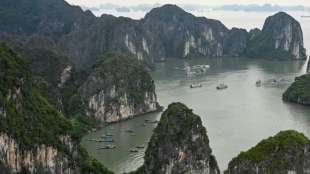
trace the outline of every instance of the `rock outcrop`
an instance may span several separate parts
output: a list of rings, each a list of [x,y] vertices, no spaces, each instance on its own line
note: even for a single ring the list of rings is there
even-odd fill
[[[250,39],[248,48],[247,49],[247,55],[251,57],[258,57],[281,58],[302,59],[306,59],[306,51],[304,47],[303,38],[303,33],[299,22],[289,15],[283,12],[280,12],[276,14],[267,18],[262,31],[254,37]]]
[[[187,108],[184,104],[178,103],[174,103],[169,105],[167,110],[162,114],[161,119],[152,136],[145,154],[145,164],[135,173],[152,174],[177,174],[181,173],[202,174],[219,174],[220,172],[215,158],[212,154],[212,151],[209,145],[209,141],[206,130],[203,126],[200,117],[194,114],[191,109]]]
[[[46,97],[51,104],[56,107],[57,110],[63,113],[65,108],[62,97],[63,89],[65,85],[71,78],[75,72],[75,68],[73,63],[69,61],[67,57],[63,55],[59,49],[57,49],[56,44],[48,37],[37,36],[27,37],[19,37],[15,35],[7,34],[2,34],[0,37],[3,42],[10,46],[20,57],[26,63],[27,67],[31,70],[32,78],[38,85],[42,94]]]
[[[223,38],[228,30],[221,22],[203,17],[196,17],[175,5],[164,5],[164,6],[151,10],[141,22],[147,35],[150,39],[149,43],[150,53],[158,54],[154,58],[158,60],[162,60],[169,57],[186,57],[192,55],[198,55],[214,57],[218,57],[223,56]]]
[[[56,174],[61,173],[65,174],[80,173],[102,173],[109,172],[99,164],[84,153],[82,154],[77,141],[72,138],[71,133],[74,132],[69,121],[48,103],[46,99],[41,95],[32,78],[30,70],[28,70],[23,60],[18,57],[16,53],[4,45],[0,43],[0,167],[1,173],[19,173],[42,174]]]
[[[233,28],[227,33],[227,35],[224,40],[224,54],[227,55],[234,56],[236,57],[244,55],[245,50],[248,44],[249,36],[250,35],[245,29]]]
[[[145,68],[137,59],[130,56],[117,53],[111,53],[106,55],[104,59],[98,62],[93,71],[88,77],[78,90],[78,94],[82,104],[85,103],[83,107],[85,108],[85,114],[96,119],[106,123],[116,122],[122,120],[142,114],[157,111],[159,108],[155,91],[155,86],[151,77]],[[73,100],[77,98],[76,95]]]
[[[283,96],[283,100],[285,101],[297,103],[304,105],[310,106],[310,75],[308,74],[295,78],[295,82],[284,92]]]
[[[283,131],[274,136],[269,138],[262,141],[254,147],[247,151],[241,153],[229,163],[228,169],[224,174],[249,174],[247,173],[266,174],[286,173],[291,174],[310,174],[310,143],[309,139],[302,134],[295,131],[289,130],[291,131]]]
[[[63,0],[1,0],[0,5],[1,14],[0,21],[0,33],[7,33],[24,37],[36,35],[48,37],[52,39],[56,46],[65,55],[74,63],[77,69],[84,69],[91,68],[98,59],[104,54],[112,50],[135,55],[138,59],[151,67],[155,61],[163,61],[170,57],[182,58],[192,56],[205,56],[212,57],[233,56],[242,56],[246,55],[251,57],[266,58],[280,58],[305,59],[305,50],[303,46],[303,37],[300,25],[297,21],[287,14],[282,12],[268,18],[265,23],[263,30],[253,37],[252,33],[249,33],[242,29],[233,28],[232,30],[227,29],[220,21],[195,16],[174,5],[167,5],[151,10],[142,20],[135,20],[128,18],[103,15],[100,17],[96,17],[89,11],[83,11],[78,7],[70,5]]]

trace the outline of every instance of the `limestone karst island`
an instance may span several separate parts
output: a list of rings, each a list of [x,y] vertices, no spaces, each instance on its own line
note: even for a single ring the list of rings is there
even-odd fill
[[[309,61],[310,39],[310,0],[237,0],[218,1],[214,0],[127,0],[0,0],[0,174],[310,174],[310,65]]]

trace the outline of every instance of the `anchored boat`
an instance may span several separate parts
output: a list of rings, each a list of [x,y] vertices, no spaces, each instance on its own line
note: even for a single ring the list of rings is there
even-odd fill
[[[256,81],[256,86],[259,87],[262,85],[262,81],[261,80],[257,80],[259,81]]]
[[[101,147],[97,148],[97,150],[106,149],[115,149],[116,147],[116,145],[108,145]]]
[[[202,84],[192,84],[191,83],[190,88],[201,88],[202,86]]]
[[[218,90],[220,90],[228,88],[228,86],[227,85],[222,83],[223,84],[219,84],[216,88]]]
[[[130,151],[131,153],[135,153],[140,152],[136,149],[131,149]]]

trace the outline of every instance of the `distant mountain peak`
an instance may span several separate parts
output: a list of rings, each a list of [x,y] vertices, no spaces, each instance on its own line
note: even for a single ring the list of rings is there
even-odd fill
[[[145,18],[152,17],[158,17],[167,16],[186,15],[190,15],[192,14],[188,13],[180,7],[174,4],[165,4],[165,5],[153,9],[148,13],[147,13]]]
[[[276,18],[274,19],[279,18],[287,18],[295,20],[292,16],[285,12],[281,11],[269,17]]]

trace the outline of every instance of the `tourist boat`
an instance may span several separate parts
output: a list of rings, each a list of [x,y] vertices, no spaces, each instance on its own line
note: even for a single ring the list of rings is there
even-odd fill
[[[202,86],[202,84],[192,84],[191,83],[190,88],[201,88]]]
[[[195,75],[200,75],[205,73],[210,67],[209,65],[198,65],[190,66],[187,62],[185,65],[184,71],[185,69],[187,77],[191,77]]]
[[[221,84],[217,86],[216,89],[220,90],[228,88],[229,87],[225,84]]]
[[[191,67],[192,70],[197,71],[203,73],[207,71],[210,67],[209,65],[195,65]]]

